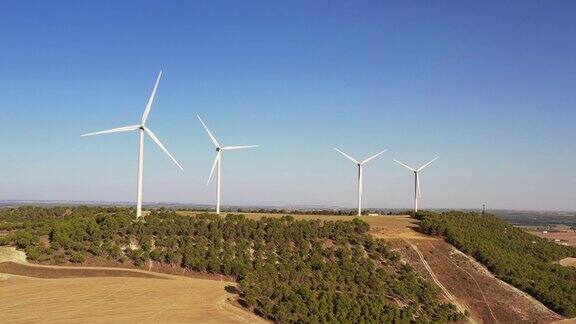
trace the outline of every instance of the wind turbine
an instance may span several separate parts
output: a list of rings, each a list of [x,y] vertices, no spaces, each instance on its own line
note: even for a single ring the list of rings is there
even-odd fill
[[[141,216],[142,210],[143,165],[144,153],[144,141],[145,133],[161,148],[178,167],[182,170],[183,168],[169,152],[152,131],[150,128],[146,127],[146,122],[151,109],[157,88],[162,74],[162,69],[158,75],[154,87],[150,96],[141,120],[140,124],[128,126],[102,131],[91,133],[81,135],[82,137],[96,135],[120,132],[139,131],[139,150],[138,163],[137,186],[137,210],[136,215],[137,219]]]
[[[363,185],[363,165],[368,162],[387,151],[387,149],[380,152],[360,162],[353,158],[337,148],[335,148],[335,150],[353,162],[358,166],[358,216],[360,216],[362,212],[362,205]]]
[[[226,150],[232,150],[258,147],[258,145],[238,146],[226,146],[222,147],[207,127],[201,118],[197,114],[197,117],[206,131],[215,146],[216,150],[216,156],[214,160],[212,168],[207,182],[207,186],[210,182],[213,174],[217,165],[217,173],[216,206],[216,214],[220,215],[220,206],[221,170],[222,152]]]
[[[412,171],[414,173],[415,179],[414,204],[414,213],[418,212],[418,200],[419,196],[421,199],[421,194],[419,176],[419,172],[421,171],[433,162],[439,158],[438,156],[430,161],[421,166],[420,168],[416,169],[413,168],[395,159],[393,160],[397,163]]]

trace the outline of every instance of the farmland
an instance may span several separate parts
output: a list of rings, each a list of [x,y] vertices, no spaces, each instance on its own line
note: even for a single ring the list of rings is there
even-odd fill
[[[576,230],[566,230],[546,231],[546,233],[541,230],[527,230],[529,233],[540,237],[545,238],[558,244],[566,244],[570,246],[576,246]]]
[[[0,267],[0,271],[16,274],[6,276],[11,284],[5,286],[6,292],[20,297],[18,304],[33,308],[44,304],[57,309],[61,304],[64,309],[76,301],[68,301],[65,290],[57,288],[59,284],[66,286],[80,282],[88,286],[81,288],[88,293],[76,297],[84,304],[96,303],[95,308],[103,320],[122,320],[125,315],[140,321],[206,321],[211,318],[215,321],[242,322],[246,320],[263,319],[255,316],[256,309],[237,307],[238,294],[227,292],[224,287],[234,285],[235,272],[223,272],[224,268],[214,267],[215,260],[206,255],[207,263],[203,264],[191,259],[168,263],[166,258],[177,258],[178,250],[173,250],[176,255],[166,254],[156,255],[152,259],[142,260],[133,251],[125,251],[120,259],[97,256],[90,252],[92,248],[89,243],[83,253],[86,257],[80,264],[73,261],[76,252],[61,249],[50,256],[40,255],[37,262],[48,264],[63,264],[76,269],[82,264],[83,273],[87,273],[86,264],[127,268],[136,268],[180,275],[171,277],[170,282],[164,278],[122,277],[108,274],[104,277],[71,278],[61,274],[67,271],[59,266],[53,269],[62,277],[38,279],[30,271],[12,270]],[[395,253],[419,275],[438,288],[437,299],[446,304],[452,304],[459,313],[469,313],[468,322],[551,322],[564,318],[547,308],[530,296],[496,278],[483,266],[471,258],[463,254],[439,237],[431,236],[418,232],[419,221],[407,216],[361,216],[358,221],[371,225],[367,233],[377,240],[384,240],[392,250],[381,250],[392,258]],[[354,217],[322,215],[295,215],[290,218],[276,214],[254,214],[245,214],[245,219],[266,224],[277,224],[272,219],[285,222],[289,220],[311,222],[316,221],[350,223]],[[128,293],[119,292],[118,299],[126,298],[126,301],[113,304],[97,299],[103,293],[97,286],[118,285],[120,281]],[[248,289],[248,293],[260,285],[263,277],[248,276],[248,280],[240,281],[239,289]],[[51,240],[57,240],[83,251],[80,245],[74,244],[57,235],[52,235],[52,239],[43,237],[36,243],[31,243],[33,247],[41,246]],[[125,238],[120,241],[140,251],[148,249],[141,236],[135,241]],[[145,298],[141,285],[153,292],[171,290],[160,298]],[[174,219],[196,219],[198,214],[189,212],[178,212]],[[142,313],[126,315],[126,307],[136,304],[141,305]],[[41,301],[35,295],[44,289],[55,292]],[[56,312],[46,312],[46,318],[61,321],[63,315]],[[149,317],[165,308],[167,300],[175,305],[156,318]],[[91,314],[87,309],[80,307],[75,318],[80,319]],[[231,214],[224,217],[237,223],[244,218]],[[168,246],[169,242],[159,241],[153,243],[156,249]],[[29,221],[43,229],[44,221],[37,223],[35,217],[28,217]],[[0,302],[8,305],[16,299],[4,300],[0,297]],[[158,215],[152,215],[147,226],[151,226]],[[213,218],[200,215],[208,225]],[[153,272],[136,270],[140,273],[164,276]],[[108,214],[111,210],[99,210],[98,215]],[[15,252],[14,257],[22,262],[22,255]],[[370,294],[381,288],[371,285]],[[27,243],[27,237],[19,237],[21,243]],[[264,268],[252,270],[257,276]],[[172,287],[173,281],[179,281],[178,288]],[[120,217],[124,211],[112,210]],[[58,219],[62,217],[45,215],[43,217]],[[182,290],[184,285],[195,289]],[[211,314],[202,319],[199,314]],[[278,310],[271,309],[271,314],[277,314]],[[286,227],[287,233],[296,233]],[[274,281],[265,283],[273,287]],[[14,293],[21,286],[20,294]],[[115,248],[108,247],[114,254]],[[126,223],[127,229],[133,226]],[[181,226],[190,226],[190,222]],[[262,273],[265,277],[272,275]],[[143,281],[149,282],[147,287]],[[291,289],[287,286],[281,289]]]
[[[74,323],[92,321],[97,317],[99,322],[155,322],[254,323],[266,321],[228,302],[235,296],[224,288],[231,284],[223,281],[190,278],[142,272],[132,270],[119,274],[117,269],[82,268],[42,267],[28,265],[10,269],[4,266],[3,271],[19,272],[29,276],[0,274],[0,309],[2,309],[2,320],[8,323],[42,322],[47,323]],[[43,276],[44,278],[35,278],[30,275]],[[67,276],[61,275],[71,269]]]
[[[153,212],[146,216],[146,222],[133,222],[130,211],[83,208],[40,210],[23,208],[6,212],[4,228],[11,232],[2,239],[5,244],[15,245],[26,251],[31,259],[44,264],[72,265],[109,262],[118,266],[145,269],[155,264],[188,273],[221,275],[237,282],[237,300],[245,309],[264,318],[278,322],[405,321],[459,321],[467,315],[449,302],[442,300],[433,285],[423,279],[409,266],[403,264],[387,242],[368,234],[369,225],[360,219],[334,220],[300,220],[289,216],[270,218],[250,219],[240,215],[227,215],[223,218],[208,214],[186,217],[169,212]]]

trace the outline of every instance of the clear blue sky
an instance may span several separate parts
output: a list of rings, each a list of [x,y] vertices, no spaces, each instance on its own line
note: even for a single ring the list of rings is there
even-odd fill
[[[230,145],[261,144],[258,149],[227,153],[223,162],[223,204],[315,204],[355,206],[355,166],[332,150],[336,146],[360,159],[387,147],[390,151],[365,167],[365,206],[370,207],[409,207],[412,200],[412,175],[391,161],[394,157],[416,166],[439,154],[441,158],[422,174],[423,207],[478,208],[485,201],[489,208],[539,209],[576,209],[576,19],[576,3],[569,1],[446,2],[320,1],[196,1],[192,2],[124,1],[14,1],[3,3],[0,12],[0,149],[0,199],[134,200],[138,136],[128,133],[80,139],[81,133],[132,124],[139,120],[159,68],[165,69],[149,124],[186,169],[182,173],[148,140],[146,144],[144,201],[213,203],[214,189],[205,185],[215,151],[194,116],[200,113],[222,143]]]

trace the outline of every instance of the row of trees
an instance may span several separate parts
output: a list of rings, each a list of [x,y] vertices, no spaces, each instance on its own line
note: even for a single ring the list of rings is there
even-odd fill
[[[566,257],[576,257],[576,248],[558,245],[545,239],[537,237],[511,225],[493,215],[479,215],[475,213],[453,212],[438,213],[424,212],[417,215],[420,220],[420,230],[426,234],[443,236],[449,242],[465,253],[469,254],[484,265],[499,278],[528,293],[562,315],[569,316],[576,316],[576,268],[563,267],[555,262]]]
[[[11,211],[9,217],[4,218],[4,212],[0,212],[0,222],[18,222],[20,227],[4,239],[4,243],[17,245],[27,251],[36,250],[40,262],[84,262],[84,258],[103,258],[141,266],[151,260],[194,271],[226,275],[238,280],[240,296],[253,311],[266,318],[280,323],[355,322],[387,323],[392,322],[444,322],[462,320],[466,314],[459,313],[453,305],[441,301],[437,290],[400,261],[399,256],[386,242],[368,235],[369,225],[360,220],[338,221],[296,220],[290,216],[252,220],[239,215],[228,215],[225,219],[208,213],[186,218],[170,211],[154,211],[142,221],[134,222],[128,209],[94,209],[92,213],[83,209],[71,209],[50,212],[43,224],[36,222],[37,218],[27,214],[30,210]],[[20,221],[14,214],[26,214]],[[48,245],[43,241],[42,236],[48,236]]]

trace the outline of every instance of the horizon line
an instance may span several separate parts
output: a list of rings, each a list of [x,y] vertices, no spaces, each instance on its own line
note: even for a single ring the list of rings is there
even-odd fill
[[[81,205],[85,204],[96,205],[120,205],[135,206],[135,203],[131,201],[95,200],[72,200],[50,199],[0,199],[0,207],[4,207],[8,203],[14,203],[25,207],[27,202],[31,205],[43,203],[46,204],[56,204],[60,203],[64,204]],[[355,207],[346,207],[335,205],[307,204],[292,204],[288,205],[274,204],[227,204],[222,207],[253,208],[260,208],[283,209],[288,208],[301,209],[305,208],[318,209],[327,209],[342,210],[355,209]],[[185,205],[201,207],[207,207],[211,208],[214,204],[208,203],[180,202],[160,201],[153,201],[151,202],[143,202],[143,205]],[[558,209],[554,210],[550,209],[541,209],[543,210],[531,209],[499,208],[490,209],[486,208],[487,211],[506,211],[529,212],[561,212],[576,213],[576,210]],[[469,208],[464,207],[460,208],[438,207],[436,208],[426,208],[423,210],[482,210],[482,207],[478,208]],[[412,207],[366,207],[366,209],[381,210],[410,210]]]

